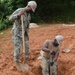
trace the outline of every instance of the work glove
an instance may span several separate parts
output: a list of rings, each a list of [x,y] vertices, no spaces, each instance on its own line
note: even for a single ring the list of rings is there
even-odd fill
[[[50,66],[53,66],[54,62],[55,61],[51,61],[50,64]]]

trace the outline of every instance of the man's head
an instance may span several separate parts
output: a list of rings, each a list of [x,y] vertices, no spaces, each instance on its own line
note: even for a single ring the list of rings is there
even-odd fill
[[[57,46],[62,43],[62,42],[64,38],[63,36],[59,35],[57,35],[54,40],[53,45],[56,46]]]
[[[27,5],[28,11],[33,11],[34,13],[37,7],[37,3],[34,1],[29,1]]]

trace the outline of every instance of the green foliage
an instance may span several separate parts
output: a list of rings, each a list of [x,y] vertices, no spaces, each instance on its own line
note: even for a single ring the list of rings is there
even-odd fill
[[[75,12],[75,0],[33,0],[37,2],[38,6],[35,13],[31,14],[32,16],[31,22],[48,22],[46,23],[51,22],[49,23],[54,22],[60,22],[58,23],[63,22],[69,23],[70,22],[75,22],[75,14],[74,16]],[[0,0],[0,30],[8,28],[11,24],[12,25],[12,23],[10,23],[8,19],[9,15],[13,13],[17,8],[24,7],[26,6],[28,1],[31,1],[29,0],[15,0],[17,1],[13,0]]]
[[[2,21],[1,19],[0,21],[0,30],[4,29],[4,27],[5,27],[3,22]]]
[[[2,30],[8,28],[10,23],[8,19],[8,16],[6,16],[12,12],[12,7],[9,8],[9,5],[12,5],[10,4],[12,3],[8,4],[10,3],[8,1],[4,0],[0,0],[0,30]],[[8,10],[9,10],[9,11],[8,12]]]

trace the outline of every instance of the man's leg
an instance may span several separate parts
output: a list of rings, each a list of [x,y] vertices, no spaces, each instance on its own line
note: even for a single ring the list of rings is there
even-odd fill
[[[52,75],[57,75],[57,68],[58,68],[56,63],[54,63],[52,71]]]
[[[48,62],[49,60],[44,57],[43,57],[41,61],[41,64],[40,65],[42,69],[42,74],[45,75],[49,75],[49,71],[48,64],[49,66]]]
[[[20,54],[21,42],[21,38],[16,36],[13,37],[14,49],[14,60],[16,63],[16,67],[19,68],[20,68],[19,62],[20,60]]]
[[[20,50],[19,46],[15,45],[14,46],[14,61],[19,62],[20,58]]]

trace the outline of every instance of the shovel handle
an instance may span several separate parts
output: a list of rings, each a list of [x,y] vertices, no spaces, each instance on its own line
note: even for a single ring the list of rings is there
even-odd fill
[[[24,26],[23,19],[23,15],[21,15],[21,19],[22,25],[22,36],[23,48],[23,53],[25,53],[25,43],[24,32]]]
[[[50,64],[50,75],[52,75],[52,66]],[[52,55],[50,53],[50,61],[52,61]]]

